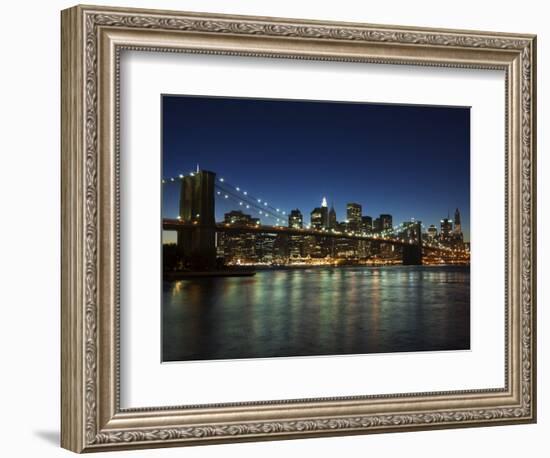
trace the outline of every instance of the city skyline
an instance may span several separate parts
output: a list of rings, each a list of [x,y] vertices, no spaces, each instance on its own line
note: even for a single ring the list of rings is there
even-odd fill
[[[347,220],[347,204],[356,203],[362,205],[362,214],[376,218],[383,214],[392,214],[394,225],[414,219],[422,221],[426,229],[432,224],[438,228],[442,218],[453,218],[455,208],[460,208],[462,216],[461,226],[465,241],[469,241],[469,108],[430,107],[303,101],[291,101],[175,96],[163,96],[163,176],[167,178],[187,174],[199,164],[200,168],[217,172],[221,178],[278,208],[286,214],[282,224],[286,225],[289,212],[298,208],[304,216],[304,223],[309,224],[310,212],[325,199],[329,208],[334,205],[338,222]],[[178,217],[178,184],[168,184],[163,188],[163,217]],[[240,209],[254,217],[263,217],[222,199],[216,199],[216,221],[222,221],[226,212]],[[340,138],[341,154],[331,154],[336,137]],[[374,145],[378,145],[378,151],[396,151],[393,155],[371,153]],[[218,135],[206,135],[210,124]],[[407,141],[398,140],[407,132],[411,135]],[[260,134],[266,135],[264,142],[260,143]],[[309,146],[296,151],[300,144]],[[328,134],[322,132],[330,128],[334,131]],[[273,224],[268,220],[262,220],[262,224]],[[171,241],[169,233],[164,241]],[[389,127],[395,131],[391,137]]]
[[[210,360],[470,349],[470,248],[469,244],[470,180],[469,108],[429,107],[356,103],[175,96],[162,96],[162,274],[162,361]]]

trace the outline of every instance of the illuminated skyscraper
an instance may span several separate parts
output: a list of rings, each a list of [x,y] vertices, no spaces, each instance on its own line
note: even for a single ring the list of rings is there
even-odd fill
[[[362,224],[361,228],[363,232],[370,233],[373,231],[373,221],[371,216],[362,216]]]
[[[310,224],[313,229],[322,229],[324,226],[323,221],[324,221],[322,208],[320,207],[315,207],[310,214]]]
[[[305,236],[297,234],[293,234],[288,237],[288,254],[291,262],[297,260],[301,259],[304,255],[304,246]],[[298,229],[303,228],[303,216],[299,209],[296,209],[291,211],[289,215],[288,224],[289,228]]]
[[[451,236],[453,227],[453,223],[452,220],[449,217],[441,219],[440,224],[440,241],[444,243],[449,243],[451,240]]]
[[[347,212],[348,228],[353,231],[357,231],[360,229],[362,222],[362,205],[355,203],[347,203]]]
[[[434,239],[437,237],[437,230],[436,226],[432,224],[433,225],[430,225],[427,231],[428,235],[429,238],[433,240]]]
[[[392,215],[388,214],[381,214],[380,217],[380,229],[381,231],[390,230],[393,228],[393,220]]]
[[[323,228],[328,228],[329,226],[328,206],[326,197],[323,197],[321,205],[321,208],[323,216]]]
[[[299,209],[295,209],[290,212],[288,219],[288,227],[293,228],[303,228],[303,216]]]
[[[319,229],[328,228],[329,224],[328,217],[328,207],[327,202],[325,197],[323,197],[321,207],[314,208],[310,214],[310,220],[312,228]]]

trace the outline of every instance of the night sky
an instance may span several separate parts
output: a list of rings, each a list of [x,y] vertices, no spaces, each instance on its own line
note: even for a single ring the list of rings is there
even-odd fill
[[[470,108],[356,103],[183,96],[166,96],[162,97],[162,162],[164,178],[187,174],[199,164],[201,169],[214,171],[226,181],[287,212],[298,207],[304,215],[304,223],[309,224],[309,213],[326,197],[329,205],[334,204],[339,222],[346,219],[346,204],[352,201],[363,205],[363,214],[375,218],[381,213],[392,213],[394,225],[415,218],[427,226],[434,224],[439,228],[439,221],[449,213],[453,219],[455,208],[460,208],[465,241],[469,241],[470,185]],[[177,218],[179,205],[179,185],[163,184],[163,217]],[[239,208],[238,204],[216,198],[216,220],[221,221],[225,212]]]

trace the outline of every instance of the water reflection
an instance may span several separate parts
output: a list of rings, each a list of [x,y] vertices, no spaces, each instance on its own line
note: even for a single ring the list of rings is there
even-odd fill
[[[163,283],[163,361],[173,361],[319,355],[355,354],[385,352],[468,349],[470,344],[470,315],[469,268],[454,266],[396,266],[392,267],[322,268],[260,271],[253,277],[198,278]]]

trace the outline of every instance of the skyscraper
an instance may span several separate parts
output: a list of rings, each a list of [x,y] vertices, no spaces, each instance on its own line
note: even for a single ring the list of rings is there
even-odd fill
[[[288,254],[291,261],[293,260],[300,259],[304,256],[304,236],[297,234],[293,234],[288,237]],[[288,220],[288,224],[289,228],[298,229],[303,228],[303,216],[299,209],[295,209],[290,212]]]
[[[393,220],[392,215],[388,214],[380,214],[380,229],[381,231],[390,230],[393,228]]]
[[[323,197],[321,207],[314,208],[310,214],[310,219],[311,227],[317,229],[322,229],[327,228],[329,224],[328,217],[328,209],[327,202],[325,197]]]
[[[373,232],[380,232],[381,230],[381,222],[380,218],[375,218],[373,222]]]
[[[332,204],[328,214],[328,227],[332,229],[336,228],[337,224],[337,217],[336,212],[334,208],[334,205]]]
[[[288,217],[288,227],[291,228],[303,228],[303,216],[299,209],[295,209],[290,212],[290,213]]]
[[[458,248],[464,248],[464,242],[463,235],[461,227],[461,216],[458,208],[456,208],[455,212],[455,216],[453,236],[453,245]]]
[[[320,207],[316,207],[311,211],[310,216],[310,224],[313,229],[322,229],[323,227],[323,219],[322,210]]]
[[[328,206],[326,197],[323,197],[321,205],[321,207],[323,218],[323,228],[328,228],[329,226]]]
[[[348,228],[353,231],[356,231],[360,229],[362,222],[362,205],[355,203],[347,203],[347,212]]]
[[[433,225],[430,225],[427,231],[428,235],[429,238],[433,240],[434,239],[437,237],[437,230],[436,226],[432,224]]]
[[[361,228],[363,232],[369,233],[373,231],[373,220],[371,216],[362,216],[362,226]]]
[[[454,218],[454,231],[456,234],[460,234],[462,233],[461,226],[461,218],[460,213],[458,208],[456,208]]]
[[[440,224],[440,241],[444,243],[449,243],[451,240],[451,236],[452,232],[453,224],[452,220],[449,217],[441,219]]]

